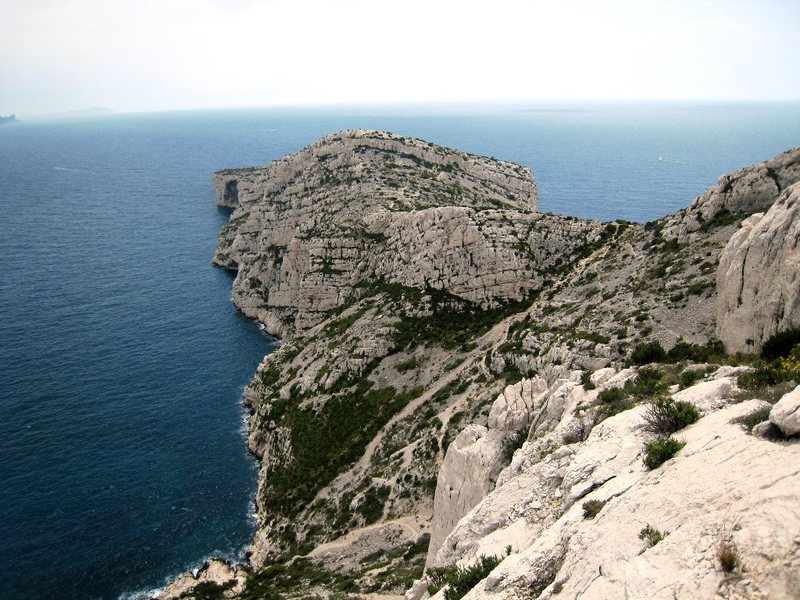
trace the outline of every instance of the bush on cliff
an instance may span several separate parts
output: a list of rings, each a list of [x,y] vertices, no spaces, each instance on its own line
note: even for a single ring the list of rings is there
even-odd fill
[[[762,359],[771,360],[789,356],[793,348],[796,344],[800,344],[800,328],[792,328],[775,334],[768,339],[764,344],[761,353]]]
[[[654,341],[638,344],[633,350],[630,357],[631,362],[636,365],[643,365],[656,362],[662,362],[667,356],[666,352],[658,341]]]
[[[675,402],[671,397],[659,397],[650,402],[645,410],[643,417],[645,422],[644,430],[661,435],[669,435],[697,421],[701,417],[695,406],[690,403],[681,401]]]
[[[680,340],[667,352],[666,361],[673,363],[685,360],[704,363],[709,362],[721,363],[725,361],[726,355],[725,348],[721,341],[716,339],[712,339],[703,345],[693,344]]]
[[[428,574],[431,585],[429,591],[432,595],[446,585],[444,593],[445,600],[460,600],[481,581],[502,561],[502,557],[492,556],[481,556],[476,564],[466,567],[459,567],[455,565],[431,569]]]
[[[646,467],[651,470],[655,469],[674,456],[679,450],[685,446],[685,442],[680,441],[672,437],[669,437],[656,440],[645,445],[645,455],[644,462]]]

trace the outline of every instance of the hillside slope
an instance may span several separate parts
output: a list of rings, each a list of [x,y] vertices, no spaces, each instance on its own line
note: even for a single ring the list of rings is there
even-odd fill
[[[719,289],[728,289],[717,263],[729,264],[742,243],[731,237],[754,211],[770,209],[782,191],[795,199],[800,150],[736,173],[679,213],[649,224],[596,222],[538,213],[535,181],[525,168],[382,132],[348,131],[328,136],[303,151],[262,168],[224,171],[214,175],[219,204],[236,207],[221,235],[214,262],[237,271],[233,297],[238,306],[284,340],[279,350],[264,359],[244,398],[250,408],[248,445],[261,460],[257,532],[248,566],[235,570],[215,562],[196,576],[184,576],[162,596],[259,598],[404,593],[417,599],[465,566],[494,555],[472,597],[598,597],[647,597],[646,590],[663,589],[663,597],[698,597],[720,584],[734,597],[744,576],[728,580],[713,558],[722,541],[741,549],[739,566],[762,569],[752,588],[769,597],[789,597],[800,535],[796,509],[800,485],[800,447],[777,426],[759,425],[766,438],[753,436],[735,420],[764,421],[769,408],[800,379],[791,362],[758,379],[749,367],[732,368],[716,336],[741,335],[740,325],[721,326]],[[658,437],[643,430],[642,417],[656,399],[671,406],[668,397],[693,403],[702,417],[685,432],[686,445],[674,460],[652,472],[643,467],[644,444]],[[759,274],[797,293],[800,282],[780,266],[796,260],[798,248],[774,233],[757,237],[783,248],[779,265],[762,264]],[[637,536],[644,524],[672,532],[647,552]],[[607,502],[594,520],[583,522],[581,503],[594,499]],[[775,205],[783,216],[763,216],[764,226],[788,220],[783,200]],[[800,326],[785,309],[775,330]],[[704,489],[723,467],[726,478]],[[778,522],[786,524],[781,537],[771,535]],[[762,507],[750,520],[747,506]],[[766,554],[779,562],[762,566]],[[431,577],[420,579],[426,563]]]

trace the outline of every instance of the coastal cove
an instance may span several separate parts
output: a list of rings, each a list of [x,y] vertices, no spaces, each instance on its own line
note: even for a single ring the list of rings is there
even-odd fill
[[[724,173],[773,156],[800,140],[800,108],[796,105],[699,107],[633,105],[621,108],[599,106],[474,108],[233,111],[115,116],[59,122],[16,123],[0,131],[2,203],[2,407],[0,458],[10,471],[0,504],[5,527],[0,548],[0,574],[4,598],[112,598],[152,590],[213,554],[239,560],[255,529],[249,519],[256,482],[256,465],[246,453],[241,391],[274,343],[238,312],[230,301],[231,275],[210,265],[217,234],[228,213],[214,208],[210,174],[218,169],[263,164],[304,147],[323,135],[353,126],[382,129],[529,166],[535,173],[542,211],[605,220],[649,221],[682,207]]]

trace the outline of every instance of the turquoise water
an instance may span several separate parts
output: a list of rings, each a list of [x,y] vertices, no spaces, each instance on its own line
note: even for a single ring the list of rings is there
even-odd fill
[[[252,506],[257,467],[246,451],[241,391],[260,360],[275,344],[253,324],[240,316],[230,301],[231,275],[210,265],[217,233],[228,214],[214,206],[209,175],[220,168],[261,164],[296,150],[335,130],[357,127],[379,128],[531,166],[538,178],[542,210],[591,218],[647,221],[685,206],[722,174],[800,145],[800,105],[742,106],[575,105],[564,107],[410,107],[322,110],[253,110],[124,115],[79,120],[22,122],[0,127],[0,460],[0,598],[115,598],[157,588],[180,571],[200,565],[211,554],[240,559],[253,531]]]

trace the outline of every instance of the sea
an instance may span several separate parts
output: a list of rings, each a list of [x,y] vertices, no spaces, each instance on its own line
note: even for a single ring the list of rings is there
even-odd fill
[[[242,391],[261,359],[278,345],[255,324],[243,317],[231,302],[232,274],[211,264],[217,234],[230,213],[215,206],[210,174],[221,168],[260,165],[300,149],[327,134],[347,128],[382,129],[529,166],[536,174],[542,211],[593,219],[647,222],[686,206],[721,175],[800,145],[800,104],[509,103],[489,105],[432,105],[278,108],[124,114],[31,119],[0,126],[0,597],[7,599],[132,599],[148,595],[185,570],[197,569],[211,555],[241,561],[254,529],[253,505],[258,467],[247,451]]]

